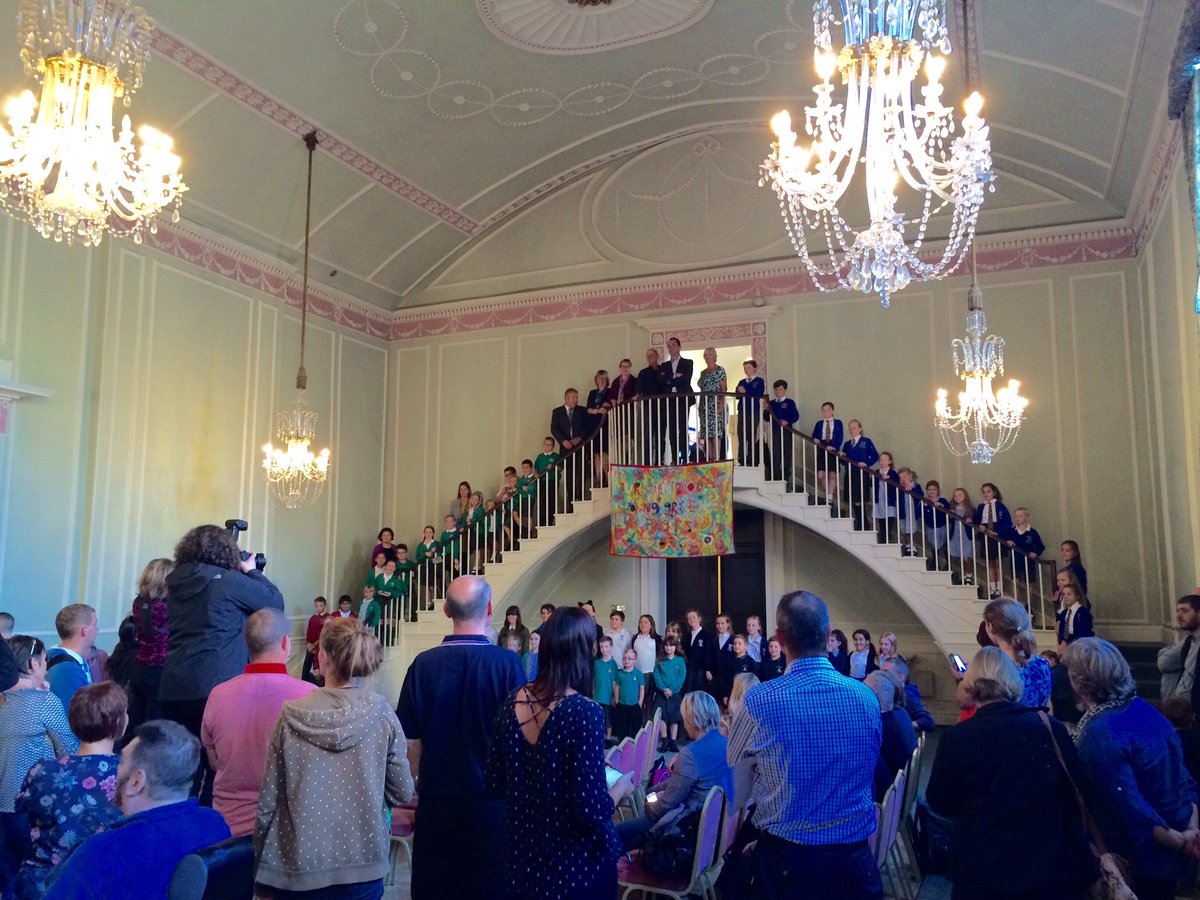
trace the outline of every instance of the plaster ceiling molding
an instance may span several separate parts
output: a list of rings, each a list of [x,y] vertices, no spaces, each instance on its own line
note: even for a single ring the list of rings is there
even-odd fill
[[[654,265],[706,264],[734,260],[782,242],[773,195],[758,188],[758,159],[762,145],[761,129],[747,129],[670,141],[637,156],[621,167],[601,186],[594,201],[592,223],[597,235],[612,251],[634,261]]]
[[[658,39],[680,32],[701,19],[712,7],[714,0],[611,0],[601,5],[582,6],[565,0],[476,0],[477,13],[490,31],[506,43],[531,52],[555,55],[572,55],[602,52]]]
[[[738,52],[719,53],[687,68],[661,66],[633,72],[624,81],[588,81],[576,87],[526,85],[502,88],[458,76],[432,54],[411,46],[414,30],[399,0],[346,0],[335,16],[332,29],[337,47],[352,57],[370,60],[369,77],[373,89],[381,96],[395,101],[424,100],[433,116],[446,120],[463,119],[486,113],[504,127],[519,128],[541,123],[561,112],[582,119],[614,113],[632,100],[669,103],[696,93],[703,88],[736,89],[764,82],[776,66],[811,62],[811,25],[804,25],[794,9],[798,0],[788,4],[785,26],[762,32]],[[566,0],[477,0],[482,17],[484,6],[509,9],[513,22],[524,20],[515,13],[524,7],[536,12],[542,7],[557,9],[571,20],[581,17],[604,23],[609,15],[625,15],[638,20],[654,12],[677,11],[659,24],[679,19],[678,9],[693,11],[675,30],[694,24],[713,4],[713,0],[614,0],[612,6],[577,9]],[[577,49],[559,52],[563,54],[590,52]],[[663,35],[652,34],[639,40],[650,40]],[[546,42],[559,39],[547,35]]]

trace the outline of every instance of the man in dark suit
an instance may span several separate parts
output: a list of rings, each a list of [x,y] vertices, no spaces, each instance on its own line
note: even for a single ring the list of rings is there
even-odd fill
[[[640,427],[636,424],[634,428],[642,433],[642,456],[638,462],[643,465],[657,465],[661,454],[664,425],[664,410],[663,401],[659,399],[665,391],[665,387],[657,350],[652,347],[646,350],[645,356],[647,364],[638,374],[636,379],[635,394],[638,398],[645,398],[638,408],[641,418]]]
[[[714,662],[712,640],[701,624],[701,618],[697,610],[691,609],[686,614],[688,629],[686,651],[686,674],[684,692],[702,691],[712,694],[711,684],[714,677]]]
[[[566,512],[570,512],[572,501],[582,498],[584,494],[584,477],[587,467],[579,462],[585,456],[579,449],[588,435],[587,411],[578,406],[578,389],[570,388],[564,393],[564,404],[552,411],[550,426],[551,435],[559,442],[561,454],[564,458],[564,475],[566,486]]]
[[[672,449],[666,464],[688,461],[687,429],[688,425],[688,410],[697,400],[691,395],[694,390],[693,381],[693,361],[680,357],[680,340],[672,336],[667,343],[669,358],[660,368],[666,395],[690,395],[685,398],[667,400],[667,437]]]

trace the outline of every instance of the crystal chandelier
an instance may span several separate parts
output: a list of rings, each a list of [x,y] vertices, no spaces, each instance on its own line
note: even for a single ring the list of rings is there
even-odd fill
[[[145,232],[156,233],[161,215],[169,206],[171,221],[177,221],[180,196],[185,190],[170,137],[145,125],[139,130],[140,148],[136,150],[128,114],[114,140],[113,103],[119,96],[128,107],[133,93],[141,86],[153,22],[140,7],[130,7],[128,0],[21,0],[17,21],[20,54],[26,73],[41,83],[39,98],[29,91],[6,101],[7,128],[0,128],[0,203],[16,218],[29,221],[42,236],[70,244],[79,239],[85,246],[97,246],[106,231],[142,242]]]
[[[816,105],[805,107],[805,131],[813,139],[810,147],[797,147],[790,114],[783,110],[770,120],[777,139],[761,168],[760,186],[769,182],[777,194],[790,240],[817,287],[824,292],[845,288],[878,294],[886,308],[892,294],[911,282],[942,278],[959,265],[972,242],[985,185],[994,190],[988,129],[980,115],[984,99],[976,91],[965,100],[961,134],[956,134],[952,108],[943,105],[941,78],[950,49],[944,0],[839,0],[846,44],[835,54],[830,33],[836,22],[829,0],[814,0],[815,65],[820,82],[813,89]],[[837,205],[862,161],[870,226],[857,234],[841,215]],[[939,258],[927,261],[919,257],[931,218],[949,206],[952,214],[947,242]],[[808,232],[822,236],[828,260],[819,265],[810,254]],[[832,77],[838,71],[847,88],[845,103],[834,103]],[[903,182],[917,197],[901,211],[897,190]],[[914,104],[913,85],[923,61],[927,82]],[[911,244],[906,243],[905,230],[915,226]]]
[[[317,414],[308,407],[301,393],[290,410],[279,413],[276,418],[278,448],[268,442],[263,448],[264,457],[262,463],[267,481],[278,499],[289,509],[315,502],[321,495],[331,464],[331,455],[328,448],[314,455],[309,448],[315,439]],[[313,156],[318,142],[316,131],[305,134],[304,140],[308,151],[308,158],[300,345],[300,361],[296,381],[296,389],[302,393],[307,387],[307,375],[304,366],[306,327],[309,249],[311,222]]]
[[[957,456],[970,455],[972,464],[989,464],[994,455],[1011,447],[1017,437],[1028,400],[1019,395],[1020,382],[1013,379],[993,393],[993,381],[1004,375],[1003,353],[1005,344],[1004,338],[994,335],[983,336],[987,330],[986,318],[982,308],[982,292],[975,280],[974,263],[972,258],[972,283],[968,293],[968,312],[965,339],[954,339],[952,346],[956,375],[964,384],[958,396],[958,411],[950,411],[946,389],[938,389],[935,407],[935,423],[947,448]],[[988,441],[988,431],[995,431],[995,445]]]

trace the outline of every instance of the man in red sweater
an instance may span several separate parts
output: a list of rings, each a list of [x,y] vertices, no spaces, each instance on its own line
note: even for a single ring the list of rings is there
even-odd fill
[[[315,684],[320,685],[321,681],[320,676],[312,671],[316,659],[317,645],[323,625],[329,617],[327,610],[327,600],[323,597],[317,597],[314,601],[315,612],[308,620],[305,637],[306,647],[306,652],[302,668],[302,680]]]

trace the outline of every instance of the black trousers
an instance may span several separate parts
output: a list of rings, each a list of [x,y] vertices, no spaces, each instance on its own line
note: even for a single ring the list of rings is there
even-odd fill
[[[663,465],[673,465],[688,462],[688,415],[689,405],[686,398],[670,397],[666,400],[667,438],[670,448],[667,458],[663,460]]]
[[[506,837],[506,802],[467,797],[453,798],[423,796],[417,809],[413,841],[411,900],[438,900],[450,896],[464,900],[490,900],[503,893],[498,883],[503,877]]]
[[[146,721],[161,718],[159,693],[163,668],[143,666],[134,664],[129,693],[129,727],[127,733]]]
[[[884,895],[881,878],[872,853],[866,841],[850,844],[820,845],[799,845],[764,832],[760,837],[754,855],[755,896],[761,900],[877,900],[883,900]]]

